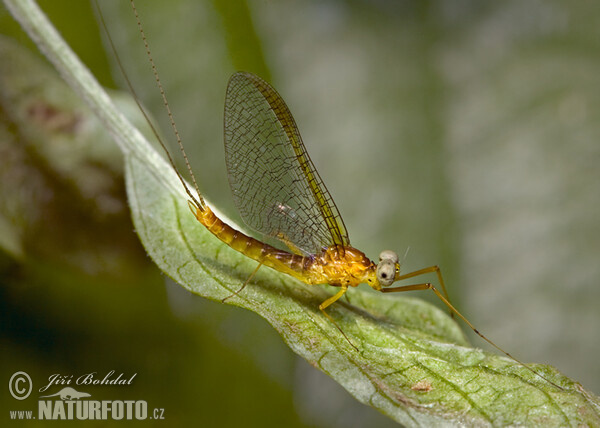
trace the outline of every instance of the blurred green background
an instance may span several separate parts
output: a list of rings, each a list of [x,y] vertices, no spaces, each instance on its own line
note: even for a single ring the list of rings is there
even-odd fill
[[[375,259],[381,249],[410,250],[402,267],[405,272],[434,264],[441,265],[453,301],[482,332],[523,361],[552,364],[593,392],[599,393],[600,262],[600,11],[594,2],[388,1],[179,1],[165,2],[139,1],[138,8],[164,85],[201,188],[211,203],[237,219],[228,188],[222,144],[222,110],[227,79],[236,70],[252,71],[269,80],[285,98],[296,119],[311,157],[342,213],[353,244]],[[89,115],[40,62],[19,55],[2,40],[2,126],[0,148],[0,363],[3,383],[17,370],[26,370],[40,384],[53,373],[121,372],[138,375],[132,387],[95,387],[94,396],[110,399],[137,397],[164,409],[169,425],[361,427],[393,425],[384,417],[355,401],[335,383],[294,356],[268,324],[250,312],[200,299],[165,281],[138,244],[124,198],[119,151]],[[40,5],[103,85],[115,89],[125,88],[90,3],[49,0]],[[100,0],[102,10],[124,65],[143,102],[169,137],[169,127],[128,2]],[[0,30],[37,54],[36,49],[4,10],[0,9]],[[11,399],[5,387],[0,404],[2,414],[28,404]]]

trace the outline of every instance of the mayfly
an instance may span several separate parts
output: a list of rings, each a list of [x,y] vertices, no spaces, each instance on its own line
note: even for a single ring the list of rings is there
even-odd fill
[[[229,180],[234,199],[243,220],[253,230],[281,241],[290,251],[282,250],[240,232],[219,219],[207,204],[200,192],[172,116],[137,12],[131,0],[140,33],[178,143],[193,183],[194,193],[177,170],[169,152],[156,132],[157,137],[185,190],[189,197],[189,206],[195,218],[217,238],[235,250],[259,263],[242,287],[222,301],[240,294],[259,268],[264,265],[289,275],[309,285],[327,284],[340,288],[337,292],[319,305],[319,309],[335,326],[354,349],[358,350],[326,310],[352,287],[365,283],[377,291],[386,293],[422,290],[431,290],[457,316],[485,341],[530,371],[560,389],[561,388],[501,348],[482,334],[450,303],[439,266],[432,266],[401,275],[398,255],[389,249],[380,253],[378,263],[373,262],[361,251],[352,247],[342,217],[307,152],[292,114],[279,93],[260,77],[248,72],[237,72],[230,78],[226,92],[224,125],[226,162]],[[395,282],[435,272],[440,285],[441,292],[430,282],[392,287]],[[129,80],[129,88],[135,93]]]

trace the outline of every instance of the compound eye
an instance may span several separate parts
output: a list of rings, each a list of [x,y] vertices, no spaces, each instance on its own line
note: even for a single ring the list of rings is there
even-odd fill
[[[380,253],[379,258],[380,262],[384,260],[390,260],[394,265],[399,262],[399,258],[397,254],[393,251],[389,250],[385,250]]]
[[[395,276],[396,272],[396,267],[397,263],[392,260],[393,259],[385,258],[378,263],[376,270],[377,279],[382,286],[387,286],[391,285],[394,281]]]

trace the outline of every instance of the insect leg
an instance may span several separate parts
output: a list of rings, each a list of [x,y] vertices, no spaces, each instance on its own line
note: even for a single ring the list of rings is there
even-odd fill
[[[445,298],[448,302],[450,301],[441,272],[440,266],[435,265],[412,272],[405,274],[396,276],[394,280],[398,281],[411,278],[413,277],[435,272]],[[454,317],[454,311],[450,310],[450,314],[453,319]]]
[[[400,292],[409,291],[424,290],[431,289],[441,301],[454,313],[461,319],[479,336],[495,348],[528,370],[546,381],[561,390],[564,390],[562,388],[528,366],[497,345],[481,333],[449,302],[447,298],[442,295],[431,283],[423,283],[411,285],[387,288],[383,288],[381,292]],[[435,267],[427,268],[401,276],[400,279],[408,278],[419,275],[421,271],[425,271],[425,273],[435,271],[436,266]],[[439,273],[439,268],[437,270]]]
[[[319,308],[324,315],[331,321],[338,330],[344,337],[353,348],[358,352],[358,348],[354,345],[331,316],[324,310],[336,301],[340,299],[347,291],[348,287],[343,285],[339,291],[334,295],[327,299],[319,305]]]
[[[339,299],[345,294],[347,290],[347,286],[341,286],[340,290],[333,296],[327,299],[319,305],[319,309],[322,311]]]
[[[223,303],[229,299],[233,297],[238,295],[247,285],[262,265],[261,261],[257,266],[248,278],[241,287],[237,291],[230,295],[222,299],[221,302]]]

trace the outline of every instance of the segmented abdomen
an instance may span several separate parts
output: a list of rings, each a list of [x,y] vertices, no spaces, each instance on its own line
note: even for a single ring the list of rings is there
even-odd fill
[[[237,251],[267,266],[290,275],[306,283],[312,284],[310,272],[314,262],[313,258],[294,254],[276,248],[268,244],[263,243],[232,228],[217,217],[207,205],[200,209],[196,209],[195,215],[198,221],[204,225],[209,231],[222,241]]]

